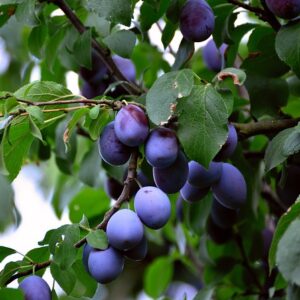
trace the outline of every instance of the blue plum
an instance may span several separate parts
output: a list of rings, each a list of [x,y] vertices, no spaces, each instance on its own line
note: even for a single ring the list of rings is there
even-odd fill
[[[212,39],[204,46],[202,54],[203,56],[203,60],[208,69],[215,72],[218,72],[223,68],[224,64],[224,55],[227,48],[227,44],[222,44],[218,49],[213,39]]]
[[[103,250],[99,250],[93,249],[90,253],[88,261],[88,265],[89,271],[92,277],[98,282],[103,284],[108,283],[112,281],[117,278],[122,271],[124,266],[124,258],[120,252],[112,247],[108,247],[107,249]]]
[[[296,17],[300,14],[300,0],[266,0],[266,3],[269,9],[277,16],[281,18],[288,19],[292,19]]]
[[[20,283],[19,287],[23,292],[25,296],[25,300],[51,300],[51,291],[47,283],[44,279],[40,277],[35,275],[32,275],[27,277]]]
[[[169,219],[171,212],[171,206],[170,201],[167,195],[162,191],[158,188],[150,186],[144,187],[139,190],[136,195],[134,201],[134,207],[136,212],[138,216],[145,225],[149,227],[154,229],[158,229],[162,227],[166,224]]]
[[[224,160],[230,157],[234,152],[236,148],[238,142],[238,138],[237,133],[235,128],[232,124],[228,124],[228,135],[227,139],[225,143],[214,159],[215,161],[219,161]]]
[[[238,211],[234,209],[227,208],[214,198],[213,199],[211,211],[211,217],[215,224],[222,228],[229,228],[233,226],[236,222],[238,217]]]
[[[108,222],[106,230],[107,235],[110,245],[117,249],[122,250],[127,250],[131,249],[137,245],[142,239],[144,234],[144,229],[143,225],[141,221],[136,213],[129,209],[121,209],[112,216]]]
[[[181,188],[180,193],[183,199],[186,201],[191,203],[199,201],[205,196],[206,196],[210,189],[210,187],[200,188],[192,185],[187,181],[183,187]]]
[[[127,80],[130,81],[134,82],[136,78],[136,72],[135,67],[131,60],[129,59],[124,58],[117,55],[114,55],[112,58],[116,65]]]
[[[170,166],[166,168],[153,168],[153,176],[156,186],[166,193],[175,193],[179,191],[184,185],[187,179],[188,175],[188,162],[185,156],[182,151],[179,151],[178,157],[174,163]]]
[[[127,251],[124,251],[123,254],[125,257],[131,260],[137,261],[141,261],[142,260],[146,257],[148,249],[148,246],[146,237],[144,236],[139,244],[133,248]]]
[[[92,53],[92,65],[90,69],[83,67],[81,67],[79,72],[81,76],[85,81],[94,86],[98,85],[107,75],[108,71],[106,67],[102,61],[101,60],[98,54],[94,51]]]
[[[173,130],[166,128],[160,127],[162,128],[157,128],[151,131],[145,144],[145,156],[149,164],[154,167],[163,168],[167,167],[174,163],[178,155],[179,147],[177,139],[176,134]]]
[[[214,29],[215,21],[214,15],[212,10],[205,0],[188,0],[182,9],[180,16],[180,29],[185,39],[190,41],[197,42],[204,41],[212,34]]]
[[[129,104],[121,109],[116,116],[115,121],[115,131],[116,135],[120,141],[126,145],[131,147],[138,146],[144,143],[147,138],[149,131],[149,125],[147,117],[143,110],[139,107],[135,105]]]
[[[207,232],[213,241],[217,244],[223,244],[227,242],[232,238],[233,234],[232,228],[223,228],[214,223],[214,222],[212,219],[209,215],[206,226]]]
[[[212,190],[214,195],[219,202],[224,206],[228,208],[234,209],[238,209],[245,204],[247,197],[247,186],[244,178],[241,172],[237,168],[232,165],[228,163],[223,163],[222,172],[219,181],[212,185]]]
[[[173,300],[193,300],[197,294],[198,291],[197,290],[193,285],[183,282],[175,282],[171,283],[167,291],[167,294],[169,298]]]
[[[131,153],[131,148],[123,144],[117,137],[115,133],[114,126],[115,122],[111,122],[106,125],[101,134],[98,142],[99,150],[101,156],[103,160],[112,165],[120,165],[124,164],[129,160]]]
[[[83,264],[87,272],[89,273],[88,264],[88,260],[90,252],[94,249],[87,243],[86,242],[83,249],[83,253],[82,258]]]
[[[107,87],[105,83],[101,82],[98,84],[94,86],[87,82],[84,82],[82,87],[81,89],[81,93],[85,98],[90,99],[94,98],[97,96],[104,94],[105,91]]]
[[[189,169],[188,182],[192,185],[196,186],[200,188],[204,188],[209,187],[214,183],[219,180],[222,170],[222,163],[215,162],[211,162],[209,165],[208,169],[205,168],[200,164],[194,161],[190,161],[189,164]]]
[[[105,182],[104,185],[105,192],[106,192],[109,197],[115,200],[117,200],[121,194],[123,189],[123,185],[117,180],[112,177],[108,177]]]

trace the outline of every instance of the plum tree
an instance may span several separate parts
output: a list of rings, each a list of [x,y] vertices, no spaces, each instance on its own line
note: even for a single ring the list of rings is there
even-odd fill
[[[121,194],[123,189],[123,186],[119,181],[112,177],[108,177],[105,182],[104,187],[104,188],[106,192],[109,197],[115,200],[117,200]]]
[[[179,148],[177,139],[176,134],[173,130],[166,128],[161,127],[155,129],[151,131],[145,144],[145,155],[148,162],[151,166],[159,168],[164,168],[169,166],[174,163],[178,155]]]
[[[241,172],[234,166],[228,163],[223,163],[221,176],[219,180],[212,185],[212,190],[215,197],[222,205],[228,208],[234,209],[238,209],[242,207],[245,203],[247,198],[247,186],[244,178]]]
[[[121,209],[112,216],[109,221],[107,225],[107,229],[106,229],[108,240],[111,246],[120,250],[128,250],[134,247],[142,240],[144,233],[144,227],[136,213],[129,209]]]
[[[224,55],[227,48],[227,45],[223,43],[218,49],[213,39],[211,39],[204,47],[202,53],[203,57],[203,61],[209,70],[216,72],[220,71],[224,65]]]
[[[131,148],[122,143],[117,137],[115,131],[115,122],[113,121],[106,125],[102,132],[98,141],[99,151],[101,156],[103,160],[112,165],[120,165],[124,164],[128,161],[131,154]]]
[[[211,8],[205,0],[188,0],[182,9],[180,16],[180,29],[185,39],[195,42],[205,41],[212,33],[214,29],[215,19],[213,12]]]
[[[47,283],[44,279],[40,277],[35,275],[32,275],[27,277],[20,283],[19,288],[23,291],[25,298],[25,300],[52,300],[51,291]]]
[[[128,259],[136,261],[140,261],[144,259],[146,257],[148,249],[148,245],[147,240],[145,235],[144,235],[141,241],[133,248],[129,250],[125,251],[123,251],[123,255]]]
[[[266,3],[269,9],[277,16],[281,18],[287,19],[291,19],[297,17],[300,13],[300,1],[298,0],[266,0]]]
[[[228,124],[228,135],[227,139],[225,143],[214,159],[215,161],[219,161],[224,160],[230,157],[234,152],[236,148],[238,142],[238,138],[237,133],[235,128],[232,124]]]
[[[232,227],[236,222],[238,217],[238,212],[237,210],[226,207],[213,197],[211,212],[211,217],[214,223],[220,227],[225,229],[228,228]]]
[[[136,212],[138,216],[145,225],[149,227],[154,229],[158,229],[162,227],[166,224],[169,219],[171,212],[171,206],[170,201],[167,195],[158,188],[150,186],[144,187],[139,190],[136,195],[134,199],[134,207]]]
[[[124,258],[120,252],[112,247],[108,247],[107,249],[101,250],[93,249],[90,253],[88,260],[88,266],[89,272],[94,279],[98,282],[104,284],[102,283],[107,283],[112,281],[117,278],[122,271],[124,266]]]
[[[178,157],[174,163],[168,167],[164,168],[153,168],[153,176],[156,186],[166,193],[176,193],[182,188],[186,181],[188,176],[188,162],[183,152],[179,151]]]
[[[187,181],[183,187],[181,188],[180,193],[183,199],[191,203],[196,202],[200,200],[209,192],[210,188],[211,187],[206,187],[200,188],[191,184]]]
[[[208,169],[205,168],[200,164],[194,161],[190,161],[189,164],[189,170],[188,181],[191,185],[196,186],[200,188],[204,188],[209,187],[220,178],[222,170],[222,163],[215,162],[211,162],[209,165]]]
[[[149,132],[149,127],[148,120],[143,110],[139,107],[135,105],[130,104],[123,107],[118,113],[115,119],[115,131],[116,135],[121,142],[128,146],[134,147],[143,144],[147,137]]]

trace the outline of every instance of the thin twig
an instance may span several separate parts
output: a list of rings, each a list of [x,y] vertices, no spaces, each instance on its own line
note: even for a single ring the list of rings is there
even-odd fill
[[[121,194],[117,200],[112,208],[108,211],[106,213],[101,223],[96,226],[96,229],[106,229],[107,224],[112,215],[118,211],[123,203],[129,200],[130,196],[130,183],[135,180],[136,176],[137,163],[138,157],[138,150],[136,149],[132,152],[131,157],[129,162],[127,178],[124,182],[124,186]],[[86,238],[83,238],[74,245],[77,248],[81,247],[85,242],[86,244]]]

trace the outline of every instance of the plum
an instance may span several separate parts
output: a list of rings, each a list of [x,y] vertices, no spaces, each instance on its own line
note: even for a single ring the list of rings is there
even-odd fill
[[[107,224],[106,232],[110,245],[117,249],[122,250],[128,250],[134,247],[142,240],[144,233],[144,229],[143,225],[141,221],[136,213],[129,209],[121,209],[114,214],[110,219]]]
[[[235,128],[232,124],[228,124],[228,135],[227,139],[225,143],[220,150],[214,159],[215,161],[219,161],[224,160],[230,157],[234,152],[236,148],[238,142],[238,138],[237,133]]]
[[[101,156],[103,160],[112,165],[120,165],[125,164],[129,160],[131,153],[131,148],[123,144],[117,137],[115,133],[114,127],[115,122],[113,121],[106,125],[103,130],[98,141],[99,151]]]
[[[27,277],[20,283],[19,287],[23,292],[25,296],[25,300],[50,300],[52,299],[51,295],[51,291],[46,281],[42,278],[38,276],[34,275],[31,275]]]
[[[131,147],[138,146],[144,143],[148,135],[149,131],[149,126],[147,117],[144,112],[141,108],[137,106],[132,104],[128,104],[121,109],[116,116],[115,121],[115,132],[118,139],[124,144]]]
[[[175,300],[193,300],[197,294],[197,290],[193,285],[183,282],[174,282],[172,283],[171,283],[167,291],[167,294],[170,299]]]
[[[200,200],[209,192],[210,188],[211,187],[200,188],[192,185],[187,181],[183,187],[181,188],[180,193],[183,199],[186,201],[191,203],[196,202]]]
[[[204,188],[209,187],[219,179],[221,175],[222,169],[222,163],[215,162],[211,162],[209,165],[208,169],[205,168],[200,164],[194,161],[190,161],[189,164],[189,169],[188,182],[192,185],[196,186],[200,188]]]
[[[238,209],[245,204],[247,197],[247,186],[244,178],[241,172],[234,166],[228,163],[223,163],[221,176],[219,180],[212,185],[212,191],[216,199],[224,206],[228,208],[234,209]]]
[[[101,60],[98,54],[94,51],[92,53],[92,65],[90,69],[83,67],[81,67],[79,72],[82,78],[90,84],[94,86],[98,85],[100,81],[106,77],[108,72],[107,68]]]
[[[82,87],[81,89],[81,93],[85,98],[90,99],[94,98],[97,96],[104,94],[105,90],[106,90],[107,86],[105,83],[101,82],[98,84],[94,86],[87,82],[84,82]]]
[[[145,238],[145,234],[144,236],[137,246],[129,250],[123,252],[123,255],[127,258],[131,260],[137,261],[141,261],[142,260],[146,257],[148,248],[146,236]]]
[[[220,227],[225,229],[228,228],[232,227],[236,222],[238,217],[238,212],[237,210],[228,208],[223,205],[213,197],[213,199],[211,211],[211,217],[214,223]]]
[[[224,65],[224,55],[227,48],[227,44],[222,44],[218,49],[213,39],[212,39],[204,46],[202,54],[203,56],[203,60],[208,69],[215,72],[219,72],[222,68]]]
[[[87,243],[86,242],[83,249],[83,253],[82,258],[83,264],[87,272],[89,273],[88,266],[88,260],[90,252],[94,249]]]
[[[178,155],[179,147],[177,139],[176,134],[173,130],[166,128],[160,127],[162,128],[157,128],[151,131],[145,144],[145,156],[149,164],[154,167],[163,168],[167,167],[174,163]]]
[[[182,9],[180,16],[180,29],[185,39],[194,42],[198,42],[206,40],[212,33],[214,29],[215,21],[214,15],[212,9],[205,0],[188,0]]]
[[[266,0],[266,3],[269,9],[277,16],[281,18],[288,19],[292,19],[298,16],[300,12],[300,0]]]
[[[170,201],[167,195],[163,191],[158,188],[150,186],[148,186],[140,189],[137,193],[134,200],[134,207],[136,212],[138,216],[145,225],[149,227],[154,229],[158,229],[162,227],[166,224],[169,219],[171,212],[171,206]]]
[[[175,193],[179,191],[184,185],[187,179],[188,175],[188,162],[185,156],[182,151],[180,151],[176,160],[173,164],[166,168],[153,168],[153,176],[156,186],[166,193]]]
[[[122,271],[124,266],[124,258],[121,253],[121,252],[117,250],[110,246],[104,250],[99,250],[93,249],[90,253],[88,260],[88,265],[89,271],[92,277],[98,282],[104,284],[112,281],[117,278]]]
[[[232,238],[233,234],[232,228],[223,228],[214,223],[214,222],[211,217],[209,215],[206,226],[207,232],[213,241],[217,244],[223,244],[230,240]]]
[[[106,192],[109,197],[115,200],[117,200],[121,194],[123,189],[123,185],[117,180],[112,177],[108,177],[105,182],[104,185],[105,192]]]
[[[130,81],[134,82],[136,78],[136,72],[135,67],[131,60],[129,59],[124,58],[117,55],[113,55],[112,58],[118,68],[127,80]]]

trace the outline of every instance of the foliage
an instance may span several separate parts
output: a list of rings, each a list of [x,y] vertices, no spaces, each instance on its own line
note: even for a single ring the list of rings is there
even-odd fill
[[[12,184],[25,164],[45,165],[44,182],[47,186],[47,172],[51,172],[53,196],[50,203],[59,219],[64,209],[68,209],[71,223],[49,230],[35,248],[17,260],[10,260],[10,256],[18,254],[18,249],[0,246],[0,261],[6,260],[0,275],[0,299],[25,299],[19,289],[11,288],[10,283],[33,273],[42,276],[48,267],[54,280],[64,292],[59,296],[53,287],[51,299],[99,299],[106,291],[108,299],[123,299],[136,298],[143,292],[156,299],[172,299],[172,284],[185,281],[198,290],[196,300],[259,299],[298,299],[299,290],[300,204],[296,199],[300,192],[300,185],[291,179],[289,166],[293,166],[300,179],[300,124],[300,70],[300,19],[283,20],[273,14],[264,1],[208,0],[216,20],[212,36],[217,47],[226,44],[226,50],[216,54],[214,69],[210,68],[203,55],[203,46],[183,38],[175,52],[174,41],[182,26],[180,16],[186,1],[182,0],[38,0],[1,0],[0,5],[0,39],[8,56],[8,66],[0,75],[0,230],[3,234],[11,226],[18,226],[22,215],[15,205]],[[109,243],[106,234],[106,226],[113,214],[121,208],[133,208],[133,201],[128,202],[137,191],[136,178],[142,186],[146,177],[154,185],[151,167],[148,163],[143,145],[131,149],[130,162],[120,166],[112,166],[98,154],[98,140],[103,130],[129,102],[139,107],[139,111],[146,113],[151,129],[164,126],[175,131],[180,145],[179,153],[208,169],[221,148],[228,147],[228,121],[235,127],[239,138],[238,146],[230,157],[223,157],[239,170],[247,185],[247,201],[233,212],[226,206],[228,216],[237,215],[237,220],[219,219],[224,228],[216,225],[213,200],[215,185],[186,192],[203,199],[197,201],[186,199],[178,192],[168,195],[171,201],[171,216],[166,225],[159,230],[145,229],[148,245],[147,257],[139,262],[126,261],[124,271],[113,283],[104,286],[96,283],[87,271],[89,267],[82,259],[85,241],[93,248],[105,250]],[[78,83],[82,95],[76,95],[67,88],[67,74],[71,71],[79,74]],[[128,65],[122,67],[116,55],[129,59],[135,65],[132,71]],[[159,41],[154,41],[149,32],[157,26],[160,30]],[[38,68],[41,80],[31,82],[30,78]],[[228,193],[235,193],[239,185],[227,178],[232,185]],[[185,172],[174,171],[170,178],[180,177]],[[114,179],[114,187],[107,186],[109,177]],[[239,16],[245,16],[243,25],[236,21]]]

